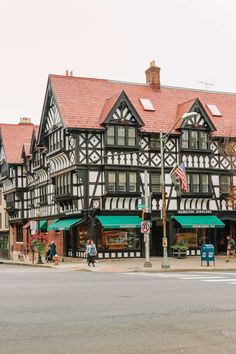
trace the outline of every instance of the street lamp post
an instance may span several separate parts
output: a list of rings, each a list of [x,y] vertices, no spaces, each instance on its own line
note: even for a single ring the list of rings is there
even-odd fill
[[[164,135],[162,131],[160,131],[160,143],[161,165],[161,182],[162,204],[162,211],[161,215],[163,227],[163,236],[162,240],[163,250],[163,256],[162,269],[166,269],[170,268],[168,257],[168,246],[166,228],[166,193],[165,182],[164,161],[164,152],[165,146],[169,137],[169,136],[179,122],[180,121],[189,119],[198,115],[198,113],[194,112],[190,112],[188,113],[184,113],[174,124],[169,131],[165,134]]]

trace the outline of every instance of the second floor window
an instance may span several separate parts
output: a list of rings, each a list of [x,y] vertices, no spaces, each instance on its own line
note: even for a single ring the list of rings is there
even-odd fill
[[[46,186],[42,186],[39,188],[40,198],[40,203],[45,204],[47,201],[47,186],[45,185]]]
[[[161,175],[157,173],[151,173],[150,177],[151,185],[151,190],[153,193],[157,192],[161,192]]]
[[[71,193],[72,189],[71,173],[67,173],[63,175],[61,175],[56,177],[55,182],[55,194],[56,196],[67,195]]]
[[[188,186],[189,192],[196,193],[208,193],[210,192],[209,179],[209,175],[207,174],[188,174],[187,177],[188,182]]]
[[[229,193],[230,183],[231,185],[230,176],[228,175],[221,175],[219,176],[220,192],[222,194],[227,194]]]
[[[160,137],[156,135],[154,135],[150,137],[150,149],[160,149]]]
[[[107,173],[107,191],[110,192],[124,193],[127,192],[137,192],[137,176],[136,172],[121,171],[119,172],[111,171]]]

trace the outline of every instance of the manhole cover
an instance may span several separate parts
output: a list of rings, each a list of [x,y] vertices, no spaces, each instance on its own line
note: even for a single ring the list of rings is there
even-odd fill
[[[229,338],[236,339],[236,331],[230,330],[223,330],[221,333],[225,336]]]

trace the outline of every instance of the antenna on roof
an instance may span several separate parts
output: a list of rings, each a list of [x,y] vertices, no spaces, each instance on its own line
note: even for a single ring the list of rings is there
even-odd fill
[[[204,85],[205,85],[205,90],[207,91],[208,90],[208,86],[214,86],[214,84],[209,82],[203,81],[197,81],[200,83]]]

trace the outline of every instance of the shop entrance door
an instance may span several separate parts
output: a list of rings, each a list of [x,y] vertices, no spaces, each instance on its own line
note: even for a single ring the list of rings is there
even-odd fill
[[[155,256],[159,257],[163,255],[162,240],[163,227],[159,225],[154,222],[152,228],[151,248],[151,256]]]

